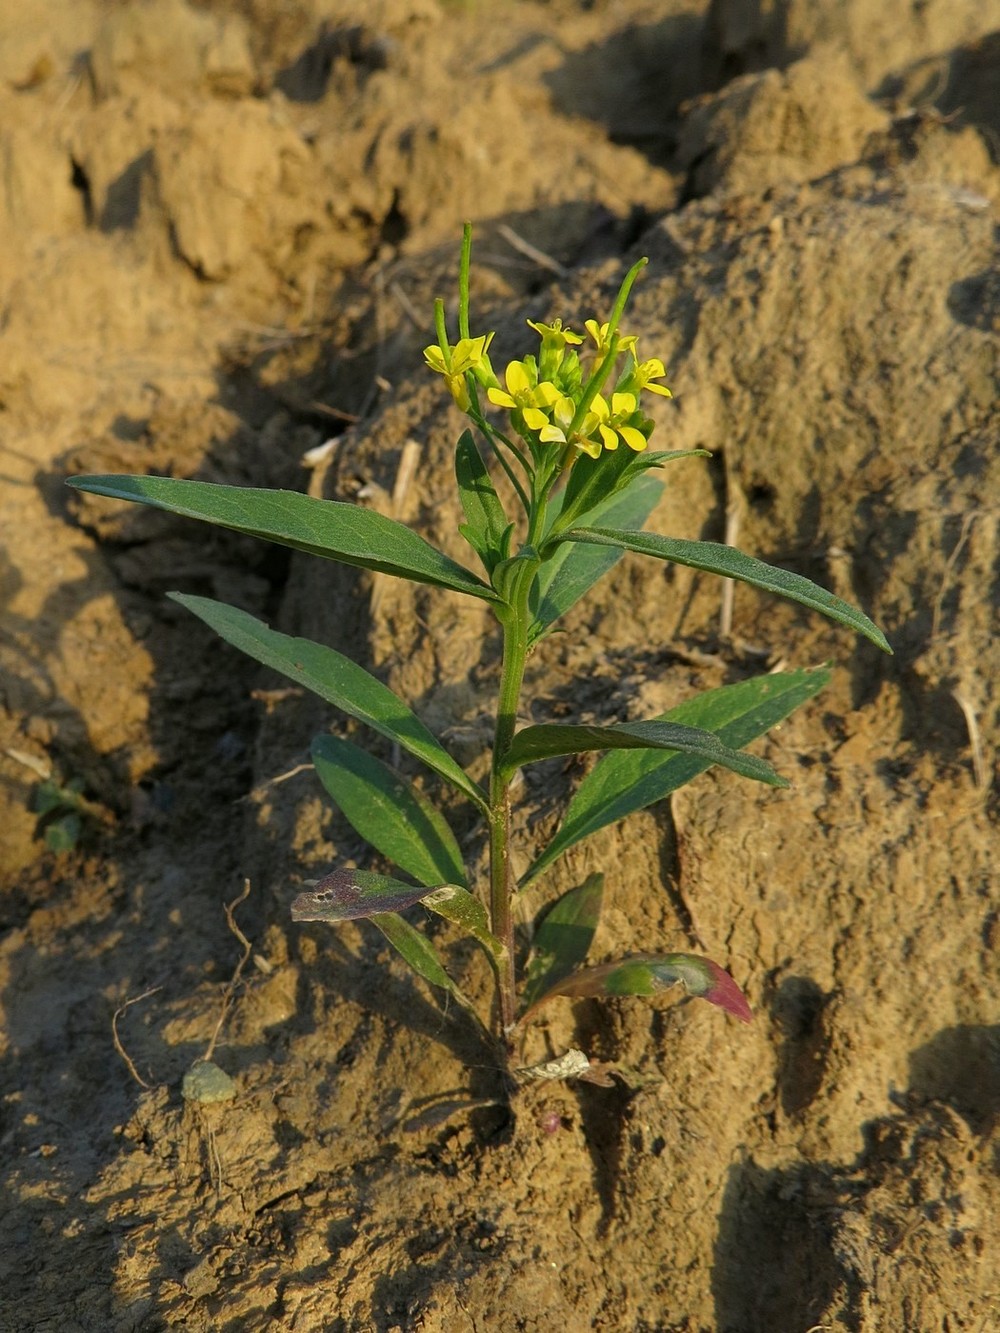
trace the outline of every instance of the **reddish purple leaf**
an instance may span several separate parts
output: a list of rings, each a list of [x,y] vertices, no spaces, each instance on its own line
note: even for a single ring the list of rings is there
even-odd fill
[[[652,996],[679,982],[689,994],[702,998],[724,1009],[743,1022],[752,1021],[752,1012],[742,990],[725,970],[710,959],[691,954],[668,954],[664,955],[642,955],[580,970],[562,981],[543,996],[525,1013],[525,1017],[550,999],[560,995],[577,998],[604,995],[627,995]]]
[[[402,911],[428,895],[429,888],[410,885],[377,873],[344,868],[335,870],[317,882],[312,889],[297,896],[291,907],[292,919],[298,921],[338,921],[370,917],[377,914]]]

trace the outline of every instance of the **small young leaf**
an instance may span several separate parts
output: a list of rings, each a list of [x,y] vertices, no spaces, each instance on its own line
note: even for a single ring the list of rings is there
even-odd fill
[[[753,1016],[744,994],[729,974],[712,960],[695,955],[678,954],[642,955],[581,970],[551,988],[524,1013],[521,1022],[532,1012],[556,996],[578,998],[604,995],[611,996],[633,995],[649,997],[680,983],[690,995],[702,998],[728,1011],[742,1022],[749,1023]]]
[[[589,876],[583,884],[565,893],[546,912],[532,942],[532,957],[527,970],[522,999],[525,1008],[530,1008],[539,998],[569,975],[586,957],[599,921],[604,889],[604,876],[600,872]]]
[[[571,800],[561,826],[549,846],[537,857],[520,882],[522,886],[542,872],[569,848],[604,827],[662,799],[710,767],[708,760],[680,752],[666,756],[656,751],[619,751],[607,754],[583,780]],[[829,668],[770,674],[707,691],[663,715],[663,720],[701,727],[735,749],[750,743],[786,718],[796,707],[814,697],[831,680]]]
[[[788,787],[787,781],[779,776],[766,761],[728,747],[711,732],[665,720],[654,720],[606,726],[547,724],[526,727],[516,734],[502,761],[501,771],[510,773],[527,763],[562,755],[601,749],[667,749],[697,756],[711,764],[718,763],[743,776],[778,787]]]
[[[882,631],[863,613],[802,576],[752,558],[725,544],[669,538],[639,531],[587,527],[574,529],[563,534],[565,540],[621,548],[740,581],[765,591],[786,597],[819,612],[864,636],[885,652],[892,651]]]
[[[422,933],[400,916],[389,912],[373,916],[371,920],[415,972],[428,982],[445,990],[478,1019],[473,1006],[446,971],[431,941]]]
[[[461,436],[456,449],[455,466],[461,501],[467,522],[461,529],[462,534],[476,551],[487,570],[491,573],[496,564],[508,558],[513,526],[508,519],[481,454],[470,431],[466,430]]]
[[[294,921],[322,921],[333,922],[372,917],[380,913],[396,913],[419,902],[430,890],[425,886],[414,886],[378,873],[339,867],[315,883],[312,888],[298,895],[291,904],[291,916]]]
[[[497,597],[489,586],[404,525],[358,505],[320,499],[296,492],[234,486],[154,476],[93,475],[69,478],[69,486],[113,498],[134,501],[252,535],[326,558],[494,601]]]
[[[244,611],[204,597],[171,592],[170,598],[191,611],[227,641],[258,661],[278,671],[401,746],[466,795],[485,811],[488,807],[483,793],[397,695],[356,663],[331,648],[307,640],[284,635]]]
[[[46,826],[44,832],[45,847],[50,851],[57,853],[73,850],[79,842],[83,827],[81,815],[72,811],[61,816]]]
[[[543,564],[536,577],[533,602],[537,607],[536,618],[529,631],[529,646],[541,638],[547,629],[589,591],[620,559],[623,551],[563,541]],[[662,493],[664,483],[649,475],[637,478],[624,492],[613,496],[593,510],[593,517],[610,524],[641,528],[652,513]]]
[[[353,828],[375,848],[426,887],[446,883],[465,885],[465,873],[460,851],[453,833],[441,814],[417,789],[379,760],[351,742],[324,733],[314,739],[310,752],[319,778]]]

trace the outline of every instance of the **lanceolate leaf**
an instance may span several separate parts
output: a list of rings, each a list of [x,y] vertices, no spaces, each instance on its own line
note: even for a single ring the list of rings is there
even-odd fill
[[[291,905],[291,918],[296,921],[322,921],[333,922],[372,917],[380,913],[398,912],[418,902],[430,892],[426,886],[414,886],[378,873],[348,868],[338,868],[315,883],[312,888],[298,895]]]
[[[652,468],[658,468],[675,459],[697,456],[710,456],[706,450],[665,451],[647,451],[638,454],[619,449],[611,452],[603,451],[596,460],[583,455],[575,461],[567,481],[560,515],[553,525],[553,533],[559,533],[579,523],[581,519],[589,519],[595,510],[610,497],[631,488],[638,476]]]
[[[743,992],[729,974],[712,960],[695,955],[677,953],[661,955],[642,955],[580,970],[548,990],[522,1017],[522,1021],[533,1011],[556,996],[576,997],[637,995],[647,997],[658,994],[679,982],[690,995],[702,998],[726,1010],[744,1023],[752,1021],[752,1013]]]
[[[461,501],[467,522],[462,531],[490,573],[499,561],[508,558],[512,528],[494,486],[488,470],[471,432],[465,430],[460,438],[456,449],[455,466]]]
[[[460,850],[453,834],[440,812],[415,788],[378,759],[356,745],[332,735],[320,735],[313,741],[311,753],[318,777],[354,829],[376,849],[425,886],[466,883]]]
[[[445,885],[424,896],[422,905],[458,926],[475,939],[484,949],[494,963],[504,951],[502,943],[490,930],[486,911],[481,901],[466,889],[453,885]]]
[[[544,724],[525,728],[516,734],[502,762],[503,771],[510,772],[527,763],[556,756],[601,749],[668,749],[696,756],[709,764],[718,763],[743,776],[781,787],[789,786],[766,761],[730,748],[709,731],[666,720],[653,720],[607,726]]]
[[[602,828],[660,800],[708,768],[710,762],[692,754],[676,753],[669,755],[648,751],[616,751],[605,756],[581,783],[571,801],[560,828],[551,843],[533,863],[521,881],[523,885],[547,868],[566,850]],[[794,709],[814,696],[830,681],[829,669],[772,674],[707,691],[663,715],[663,720],[702,727],[735,749],[746,745],[786,718]]]
[[[533,591],[537,617],[529,631],[529,645],[537,641],[551,625],[585,595],[590,588],[620,560],[623,551],[610,547],[598,547],[581,543],[562,542],[558,545],[553,555],[545,561],[538,573]],[[654,476],[648,475],[637,478],[628,489],[597,506],[591,516],[613,525],[624,524],[631,528],[641,528],[652,513],[663,491],[663,483]]]
[[[172,592],[169,597],[195,614],[226,640],[259,662],[274,669],[400,745],[486,810],[485,795],[409,708],[395,693],[350,659],[331,648],[307,640],[284,635],[243,611],[208,598]]]
[[[371,920],[417,974],[432,984],[440,987],[451,995],[479,1021],[473,1006],[446,971],[431,941],[421,932],[403,918],[393,913],[374,915]]]
[[[252,535],[319,556],[494,601],[497,597],[490,587],[404,525],[357,505],[320,499],[296,492],[240,487],[189,480],[149,476],[94,475],[70,478],[68,485],[108,497],[134,501]]]
[[[388,935],[383,922],[390,917],[401,920],[395,914],[419,902],[442,917],[463,927],[483,946],[494,962],[502,952],[502,945],[489,930],[485,909],[464,887],[447,884],[431,888],[410,885],[381,874],[348,868],[338,868],[298,895],[291,904],[291,918],[296,921],[321,921],[333,923],[353,919],[371,919]],[[400,928],[390,927],[400,939],[407,939],[414,934],[426,947],[414,946],[419,956],[436,955],[426,937],[404,922]],[[445,984],[421,971],[422,975],[440,985]],[[394,936],[391,941],[399,947]]]
[[[585,960],[600,918],[604,885],[604,874],[594,873],[581,885],[569,891],[556,901],[545,914],[532,943],[532,957],[528,967],[522,1000],[525,1008],[529,1008],[544,994],[555,987]]]
[[[725,544],[669,538],[639,531],[592,527],[574,528],[563,535],[566,540],[621,548],[740,581],[798,602],[862,634],[884,651],[892,651],[882,631],[863,613],[802,576],[752,558]]]

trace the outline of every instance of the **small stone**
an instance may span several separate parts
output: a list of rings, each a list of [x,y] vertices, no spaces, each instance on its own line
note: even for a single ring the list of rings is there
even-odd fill
[[[236,1095],[237,1089],[233,1079],[218,1066],[211,1061],[199,1060],[185,1073],[182,1083],[182,1095],[186,1101],[202,1104],[217,1103],[232,1100]]]

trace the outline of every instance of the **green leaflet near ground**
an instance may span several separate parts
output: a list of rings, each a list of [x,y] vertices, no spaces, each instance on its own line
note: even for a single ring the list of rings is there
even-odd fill
[[[522,996],[522,1006],[527,1009],[566,978],[586,957],[599,922],[603,898],[604,877],[601,872],[589,876],[585,882],[564,894],[551,905],[544,915],[532,942],[532,955],[527,971]]]

